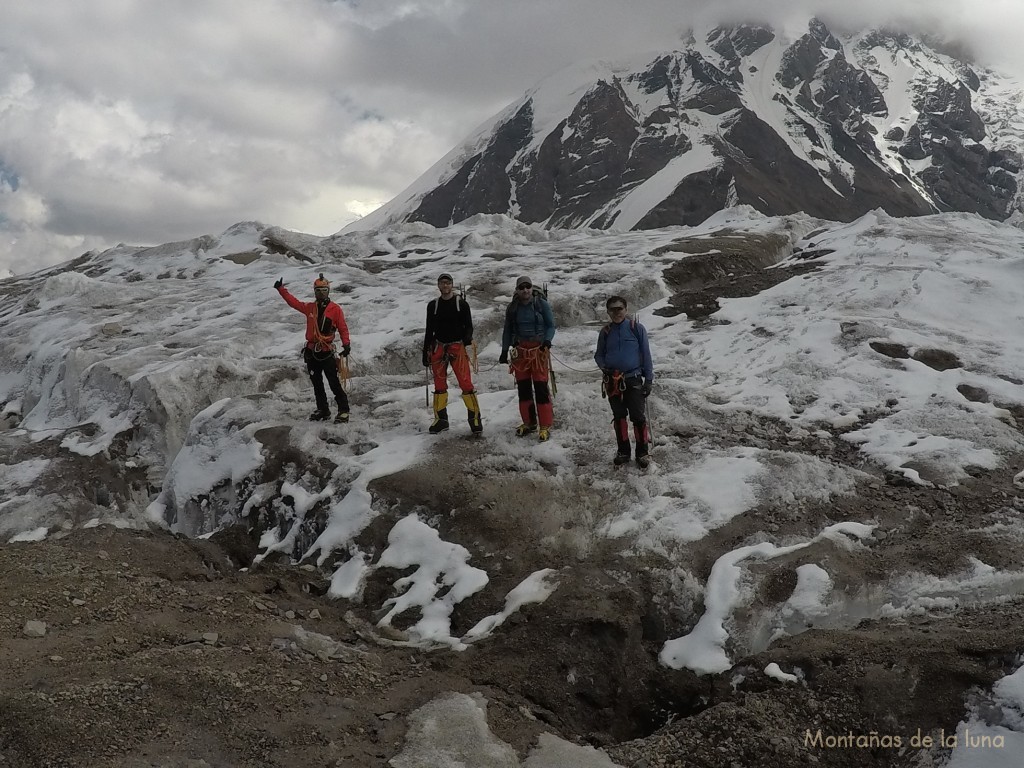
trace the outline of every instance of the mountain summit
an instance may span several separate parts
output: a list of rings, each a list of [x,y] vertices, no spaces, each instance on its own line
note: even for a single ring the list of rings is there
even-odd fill
[[[555,227],[645,229],[700,222],[719,210],[744,203],[769,216],[802,212],[835,220],[851,220],[877,207],[897,217],[959,210],[1002,221],[1019,212],[1024,124],[1019,106],[1024,90],[1019,82],[940,50],[941,46],[903,33],[878,30],[838,36],[815,18],[795,40],[766,25],[718,26],[701,39],[691,38],[678,50],[615,65],[602,62],[576,66],[547,79],[487,123],[392,201],[348,228],[357,232],[390,223],[422,221],[441,228],[480,213],[509,215],[521,221]]]

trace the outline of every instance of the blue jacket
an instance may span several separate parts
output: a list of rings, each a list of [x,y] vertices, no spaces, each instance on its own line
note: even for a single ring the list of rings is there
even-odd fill
[[[594,357],[600,369],[620,371],[627,376],[642,374],[646,381],[653,382],[654,378],[653,363],[650,350],[647,331],[642,324],[627,316],[620,323],[608,323],[599,333],[597,347]]]
[[[507,310],[502,339],[502,351],[507,351],[510,346],[525,341],[552,342],[556,329],[553,313],[548,302],[539,296],[535,296],[531,301],[525,304],[515,301],[511,308]]]

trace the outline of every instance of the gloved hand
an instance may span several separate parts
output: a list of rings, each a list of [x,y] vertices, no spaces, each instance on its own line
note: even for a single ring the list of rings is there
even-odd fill
[[[349,344],[344,344],[342,348],[341,355],[346,358],[350,355],[351,347]]]
[[[429,354],[427,350],[424,350],[422,354],[422,365],[427,368],[430,364]]]
[[[551,341],[545,340],[541,345],[541,349],[550,349],[552,345]]]
[[[500,355],[498,361],[499,364],[508,364],[508,350],[503,350]]]
[[[653,381],[645,379],[642,389],[644,397],[648,397],[652,391],[653,385]]]
[[[467,349],[471,348],[472,343],[472,339],[464,339],[463,342],[463,346]]]
[[[280,289],[284,286],[284,282],[282,278],[280,278],[274,283],[273,287],[276,289]]]

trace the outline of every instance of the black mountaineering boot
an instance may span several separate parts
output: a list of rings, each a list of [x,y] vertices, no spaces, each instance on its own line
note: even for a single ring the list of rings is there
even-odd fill
[[[330,419],[330,412],[326,410],[320,410],[318,409],[312,413],[309,417],[309,421],[325,421]]]

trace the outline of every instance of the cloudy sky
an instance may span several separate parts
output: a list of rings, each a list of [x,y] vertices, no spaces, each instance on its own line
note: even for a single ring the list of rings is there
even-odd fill
[[[827,0],[800,9],[793,0],[411,0],[46,0],[0,0],[0,276],[25,272],[117,243],[154,244],[220,232],[237,221],[252,220],[318,235],[331,234],[397,194],[478,125],[544,77],[577,60],[670,48],[688,26],[746,14],[750,4],[762,19],[787,20],[814,12],[831,17],[856,4],[857,19],[913,18],[933,29],[953,29],[983,43],[984,54],[1015,69],[1024,57],[1015,37],[1024,21],[1024,6],[1017,0]]]

